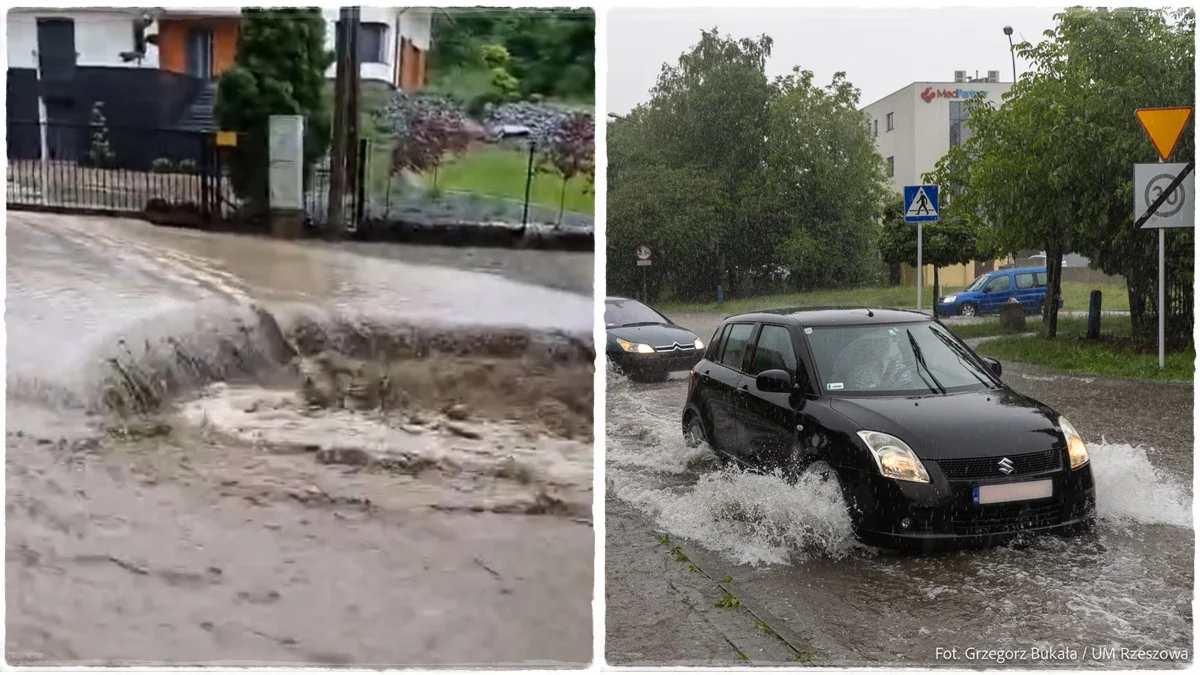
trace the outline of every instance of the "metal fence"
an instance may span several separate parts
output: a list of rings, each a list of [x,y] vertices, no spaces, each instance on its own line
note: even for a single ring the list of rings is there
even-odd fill
[[[8,121],[6,195],[8,207],[121,214],[181,210],[206,218],[228,216],[238,205],[211,133],[174,129],[118,128],[90,125]]]
[[[577,177],[565,186],[561,177],[543,168],[537,160],[537,148],[524,139],[475,144],[461,156],[448,158],[438,169],[419,173],[392,169],[394,143],[386,139],[373,139],[364,146],[363,214],[366,219],[387,222],[404,222],[429,226],[462,224],[466,223],[551,226],[573,230],[592,231],[594,227],[594,210],[590,199],[580,200],[581,186],[588,184],[585,178]],[[567,196],[565,207],[560,214],[560,199]]]

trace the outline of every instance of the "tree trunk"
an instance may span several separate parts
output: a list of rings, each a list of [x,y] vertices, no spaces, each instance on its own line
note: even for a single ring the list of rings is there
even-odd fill
[[[938,318],[937,299],[937,290],[940,286],[940,271],[937,265],[933,265],[934,277],[934,291],[932,299],[933,317]]]
[[[557,222],[555,227],[561,227],[561,225],[565,209],[565,194],[567,187],[567,179],[564,178],[560,194],[560,209]]]
[[[1056,242],[1047,246],[1047,284],[1046,297],[1043,307],[1043,335],[1048,339],[1055,339],[1057,335],[1058,299],[1061,293],[1061,273],[1063,257],[1062,245]]]
[[[901,268],[899,264],[889,264],[889,272],[888,285],[891,287],[895,287],[900,285],[902,280],[901,277]]]

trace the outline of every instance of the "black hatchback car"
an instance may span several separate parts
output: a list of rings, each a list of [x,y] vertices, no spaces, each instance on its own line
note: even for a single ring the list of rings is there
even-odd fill
[[[687,371],[699,361],[703,354],[703,343],[694,333],[675,324],[663,314],[636,300],[618,297],[606,297],[604,317],[607,335],[606,356],[615,367],[633,379],[650,381],[663,380],[673,371]]]
[[[930,549],[950,545],[974,546],[1001,543],[1023,533],[1073,533],[1089,529],[1095,517],[1095,494],[1087,446],[1071,423],[1044,404],[1013,391],[1000,380],[1000,362],[978,356],[939,322],[921,313],[885,309],[817,308],[744,314],[727,318],[717,330],[702,360],[693,368],[682,425],[689,444],[708,443],[718,457],[760,469],[782,468],[790,478],[812,470],[839,482],[857,537],[867,543],[904,548]]]

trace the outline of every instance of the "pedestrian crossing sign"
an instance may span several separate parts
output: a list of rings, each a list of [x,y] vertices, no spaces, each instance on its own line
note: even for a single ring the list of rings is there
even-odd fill
[[[938,221],[939,205],[939,187],[935,185],[920,185],[916,186],[904,186],[904,222],[934,222]]]

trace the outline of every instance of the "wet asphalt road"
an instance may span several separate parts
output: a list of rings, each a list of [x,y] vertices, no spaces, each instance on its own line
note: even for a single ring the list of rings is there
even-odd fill
[[[182,339],[197,362],[222,358],[218,346],[251,300],[273,311],[301,308],[317,316],[450,325],[517,326],[591,336],[591,257],[547,252],[543,270],[534,255],[385,247],[371,255],[315,245],[157,228],[138,221],[8,213],[6,477],[6,657],[18,664],[144,663],[397,665],[580,664],[590,661],[594,534],[586,519],[568,515],[523,515],[532,491],[559,488],[563,475],[590,490],[590,441],[541,441],[499,424],[467,417],[467,438],[419,427],[393,432],[428,454],[473,458],[473,464],[409,475],[315,462],[311,451],[271,446],[270,432],[302,437],[308,428],[329,435],[319,411],[286,408],[266,389],[256,401],[246,389],[192,392],[201,411],[232,409],[238,426],[221,429],[215,417],[195,425],[172,409],[149,421],[100,429],[96,418],[60,402],[87,396],[103,357],[149,340]],[[493,472],[507,452],[547,450],[548,479],[539,468],[512,480]],[[537,283],[568,267],[579,270],[550,289]],[[348,443],[368,422],[344,413]]]
[[[686,394],[685,378],[658,384],[634,384],[610,376],[607,398],[607,660],[614,664],[797,664],[877,666],[1179,668],[1191,662],[1194,539],[1190,514],[1193,436],[1191,387],[1063,376],[1036,367],[1005,363],[1005,382],[1063,412],[1083,431],[1092,449],[1101,521],[1093,533],[1075,539],[1045,538],[1017,547],[921,556],[869,550],[853,542],[831,496],[791,487],[772,477],[717,470],[707,450],[689,450],[682,444],[679,416]],[[672,317],[708,341],[720,318],[707,314]],[[1188,650],[1148,661],[1133,654],[1092,652],[1093,648]],[[737,609],[715,607],[729,596],[739,600]]]

